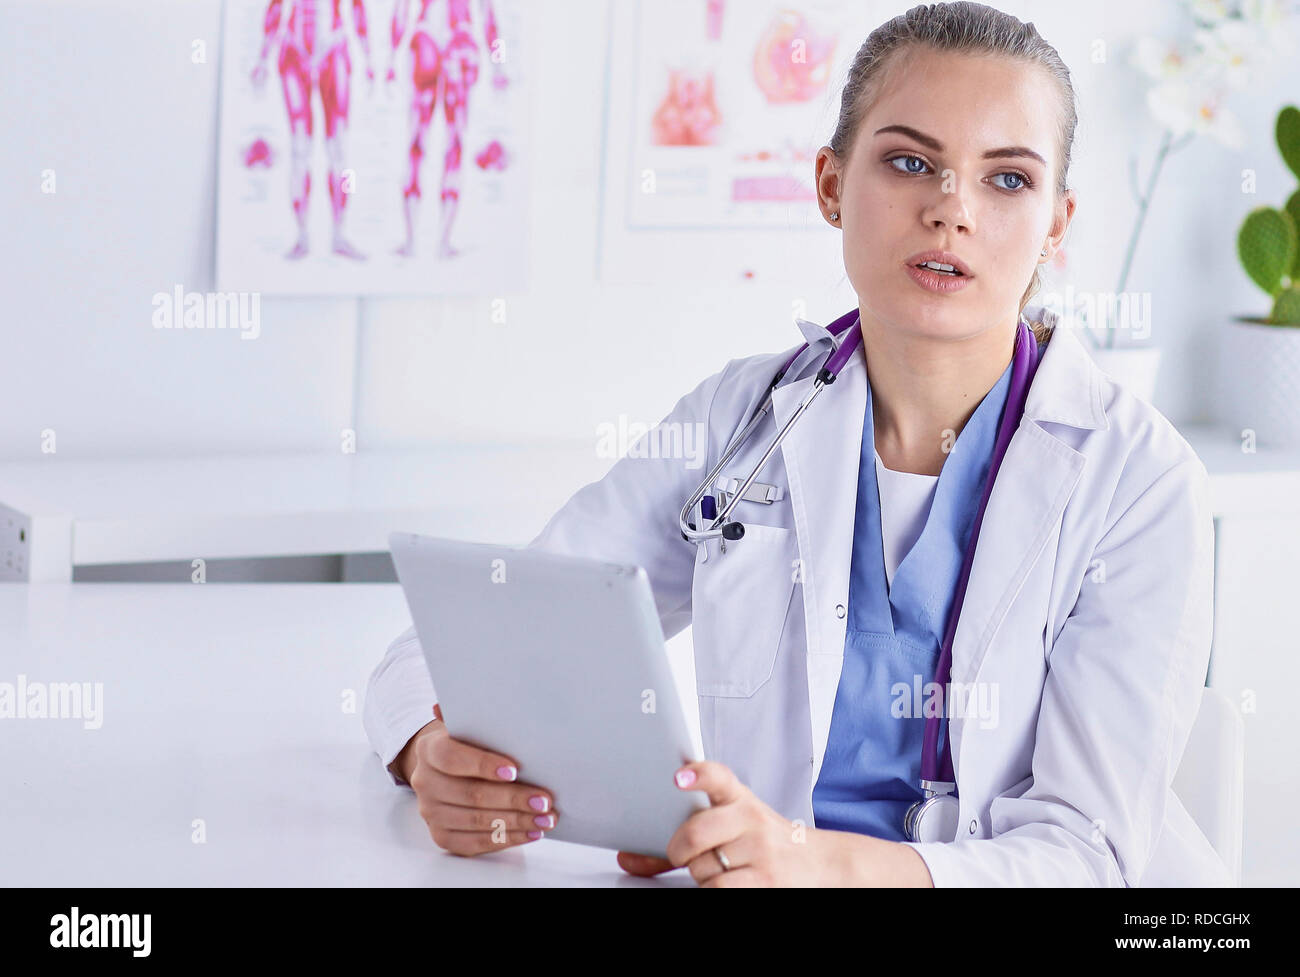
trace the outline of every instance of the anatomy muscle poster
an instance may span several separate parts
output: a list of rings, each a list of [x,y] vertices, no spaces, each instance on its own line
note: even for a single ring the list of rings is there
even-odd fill
[[[526,281],[528,131],[526,21],[520,0],[227,0],[225,11],[218,202],[217,287],[275,294],[446,294],[518,291]]]

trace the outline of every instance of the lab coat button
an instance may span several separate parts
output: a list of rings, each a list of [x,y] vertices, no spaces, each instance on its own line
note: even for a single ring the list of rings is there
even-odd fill
[[[970,834],[974,834],[976,832],[977,824],[977,820],[973,818],[970,823],[969,830]]]
[[[846,606],[842,603],[838,603],[835,609],[837,618],[842,619],[846,616]]]

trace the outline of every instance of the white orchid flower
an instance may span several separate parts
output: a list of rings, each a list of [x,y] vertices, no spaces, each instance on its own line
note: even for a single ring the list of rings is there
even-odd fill
[[[1184,51],[1177,43],[1151,37],[1139,37],[1134,46],[1131,61],[1142,73],[1153,79],[1164,81],[1179,78],[1185,75],[1188,69],[1189,52]]]
[[[1202,82],[1186,81],[1171,81],[1153,87],[1147,94],[1147,106],[1152,116],[1176,138],[1188,133],[1207,136],[1230,148],[1239,149],[1244,145],[1244,134],[1236,118],[1224,105],[1224,92]]]
[[[1228,20],[1211,29],[1195,31],[1195,40],[1210,78],[1220,80],[1230,88],[1241,90],[1250,86],[1253,67],[1267,59],[1261,53],[1264,47],[1263,41],[1255,28],[1241,21]]]

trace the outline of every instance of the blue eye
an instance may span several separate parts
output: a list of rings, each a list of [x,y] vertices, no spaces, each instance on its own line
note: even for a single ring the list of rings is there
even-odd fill
[[[928,165],[920,157],[913,155],[902,155],[893,158],[888,161],[891,166],[900,160],[909,161],[915,161],[920,164],[924,169]],[[902,168],[895,166],[893,167],[901,172],[916,174],[924,171],[922,169]]]
[[[1015,192],[1019,192],[1031,185],[1028,179],[1024,175],[1017,172],[1012,171],[1003,173],[997,174],[998,177],[1009,177],[1019,182],[1015,185],[1011,186],[1005,186],[1002,188]]]

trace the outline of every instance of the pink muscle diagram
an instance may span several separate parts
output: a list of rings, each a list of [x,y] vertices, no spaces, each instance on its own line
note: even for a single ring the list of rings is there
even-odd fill
[[[706,38],[711,41],[718,41],[721,37],[725,5],[725,0],[706,0]]]
[[[827,85],[835,46],[835,35],[817,31],[801,13],[785,9],[777,14],[761,36],[754,51],[753,66],[755,82],[770,104],[806,102],[821,94]]]
[[[506,169],[508,159],[504,148],[498,140],[492,140],[476,157],[476,163],[482,171],[493,170],[502,171]]]
[[[451,243],[451,236],[459,206],[462,159],[470,109],[470,95],[478,81],[482,59],[470,0],[396,0],[391,26],[391,50],[386,82],[396,81],[396,57],[405,42],[411,53],[410,101],[407,176],[402,192],[406,239],[395,251],[406,258],[415,254],[415,228],[421,200],[421,167],[440,106],[446,136],[441,177],[438,258],[450,258],[460,253]],[[492,84],[498,91],[508,84],[500,61],[492,58],[499,39],[492,0],[478,0],[482,31],[493,73]],[[504,168],[506,153],[498,142],[475,157],[481,168]]]
[[[268,143],[263,138],[257,138],[247,147],[244,157],[244,163],[247,168],[270,168],[274,160],[272,151]]]
[[[319,101],[325,129],[325,145],[328,161],[327,180],[333,218],[332,252],[355,260],[365,257],[346,240],[343,229],[348,188],[345,184],[345,137],[348,130],[352,68],[341,0],[270,0],[263,22],[263,42],[251,81],[259,90],[266,82],[268,56],[278,46],[277,64],[290,130],[290,194],[298,239],[285,257],[298,260],[309,253],[308,208],[311,186],[310,156],[314,129],[313,94]],[[351,27],[363,53],[367,78],[374,80],[368,37],[364,0],[351,0]]]
[[[723,118],[715,102],[713,72],[692,73],[682,70],[670,70],[668,88],[652,117],[653,144],[664,146],[701,146],[714,144],[716,131]]]

